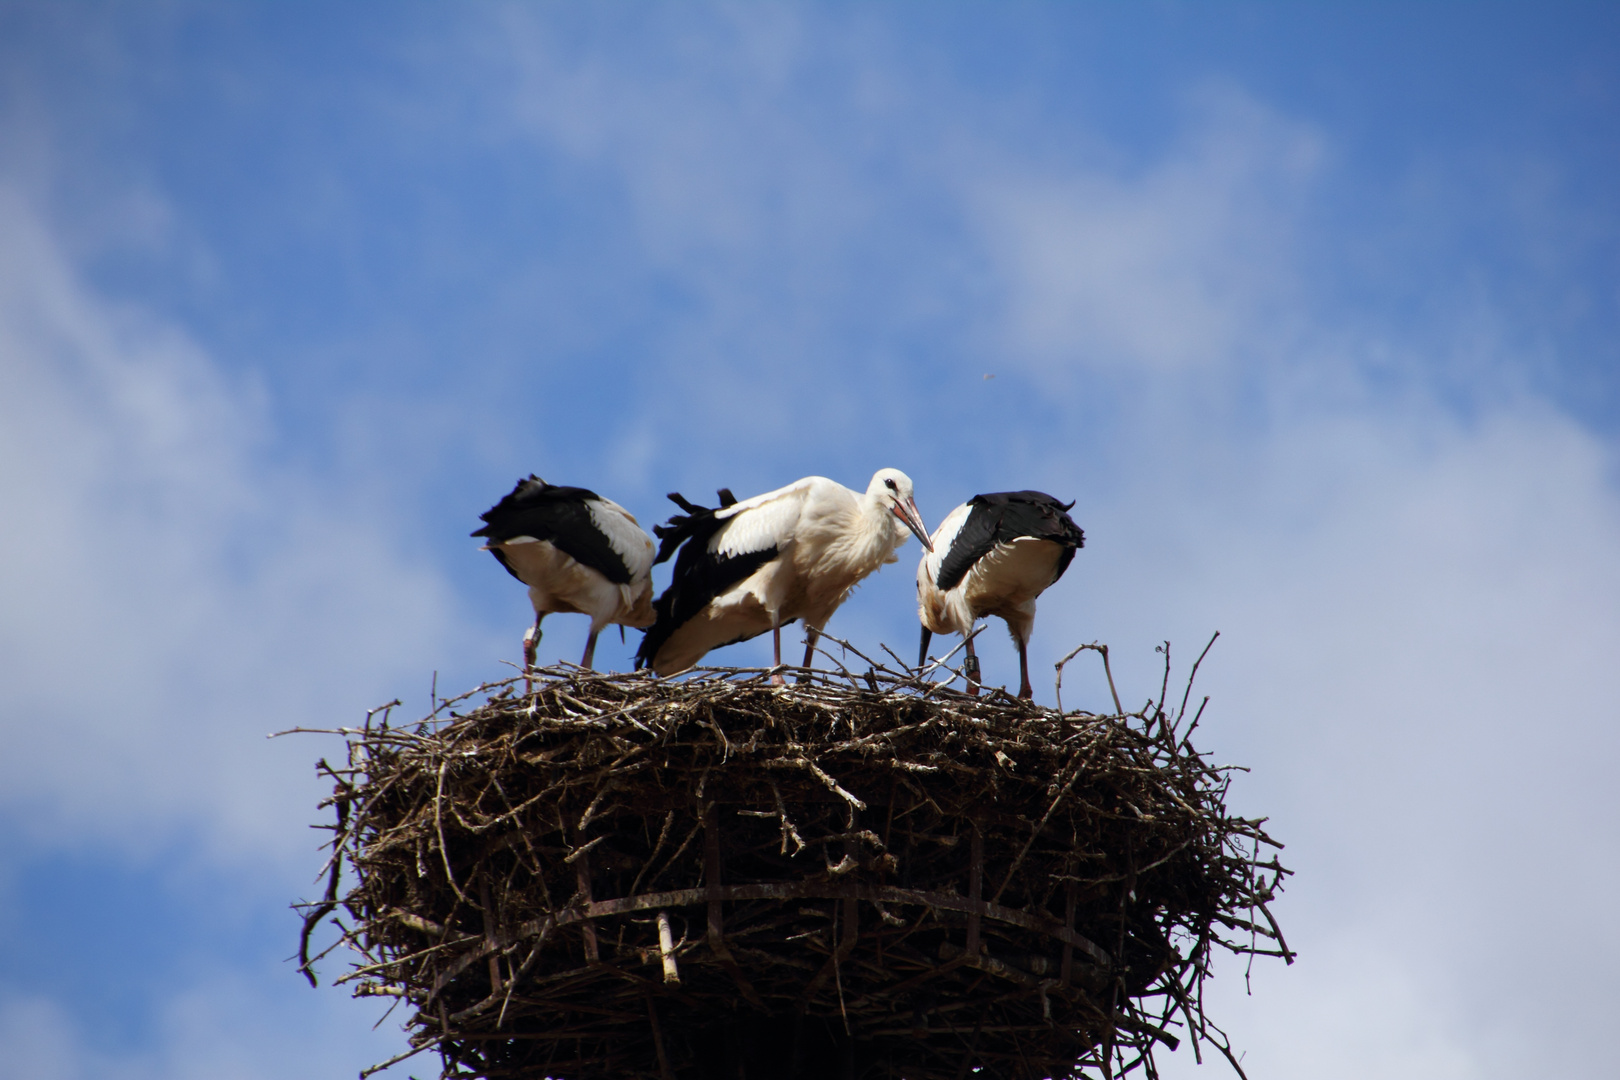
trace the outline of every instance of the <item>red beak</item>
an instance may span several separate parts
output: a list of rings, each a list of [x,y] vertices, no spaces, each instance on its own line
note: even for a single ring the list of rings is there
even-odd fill
[[[913,499],[908,498],[902,503],[898,503],[892,507],[892,511],[917,537],[926,549],[931,553],[934,549]]]

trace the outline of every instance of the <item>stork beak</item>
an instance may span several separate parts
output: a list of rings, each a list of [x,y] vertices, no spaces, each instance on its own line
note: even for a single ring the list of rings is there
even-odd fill
[[[924,547],[931,553],[934,549],[913,499],[908,497],[903,503],[896,503],[891,510],[917,537]]]

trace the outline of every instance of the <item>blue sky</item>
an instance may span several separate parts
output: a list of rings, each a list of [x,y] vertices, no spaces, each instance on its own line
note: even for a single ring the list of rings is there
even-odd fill
[[[1601,4],[371,5],[0,4],[0,732],[0,1076],[59,1079],[348,1075],[402,1045],[394,1021],[294,975],[292,899],[313,892],[316,739],[264,741],[278,727],[352,722],[370,705],[503,675],[529,617],[526,596],[465,534],[520,474],[592,486],[655,523],[668,490],[760,492],[814,472],[860,488],[879,466],[907,470],[929,525],[976,491],[1036,487],[1073,500],[1089,545],[1043,602],[1031,658],[1036,673],[1080,641],[1110,641],[1127,698],[1153,692],[1162,639],[1184,664],[1216,628],[1204,738],[1222,758],[1252,766],[1233,798],[1271,821],[1299,875],[1279,909],[1299,964],[1219,968],[1212,990],[1253,1078],[1604,1076],[1619,946],[1603,917],[1617,888],[1620,579],[1620,12]],[[909,652],[916,639],[909,545],[834,617],[833,634]],[[1105,687],[1088,668],[1065,677],[1065,702],[1101,708]],[[982,652],[992,682],[1017,678],[1013,653],[996,627]],[[554,618],[542,656],[575,658],[585,629]],[[635,635],[603,637],[598,663],[625,666]],[[1169,1076],[1217,1073],[1175,1058]]]

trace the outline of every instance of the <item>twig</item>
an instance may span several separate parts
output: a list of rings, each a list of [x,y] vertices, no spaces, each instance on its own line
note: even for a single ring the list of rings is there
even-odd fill
[[[299,951],[300,964],[298,969],[305,975],[312,987],[317,986],[317,980],[312,968],[308,951],[311,934],[322,919],[338,906],[337,893],[341,872],[344,832],[347,824],[350,804],[347,798],[336,800],[337,823],[333,843],[333,855],[329,860],[330,874],[325,895],[322,902],[305,916],[301,932]]]
[[[394,1065],[436,1046],[444,1039],[444,1034],[426,1040],[420,1045],[392,1057],[387,1060],[360,1071],[358,1080],[363,1080]]]
[[[1190,693],[1198,672],[1199,667],[1220,635],[1220,631],[1216,631],[1209,640],[1192,667],[1187,682],[1182,702],[1177,715],[1178,719],[1184,716]]]
[[[1056,691],[1059,714],[1063,713],[1061,702],[1061,679],[1064,666],[1082,651],[1093,650],[1100,654],[1115,708],[1115,716],[1125,716],[1112,676],[1109,661],[1109,646],[1094,642],[1078,646],[1054,665],[1057,673],[1056,682]]]

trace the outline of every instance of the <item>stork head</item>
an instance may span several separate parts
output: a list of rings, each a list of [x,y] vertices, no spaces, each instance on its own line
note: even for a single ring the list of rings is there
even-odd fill
[[[867,497],[898,519],[898,523],[909,529],[917,537],[927,550],[932,551],[933,547],[913,498],[913,483],[907,475],[897,469],[885,468],[875,473],[867,491]],[[902,534],[896,537],[897,543],[904,538]]]

